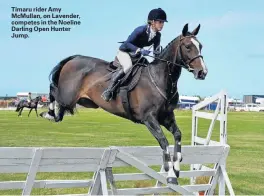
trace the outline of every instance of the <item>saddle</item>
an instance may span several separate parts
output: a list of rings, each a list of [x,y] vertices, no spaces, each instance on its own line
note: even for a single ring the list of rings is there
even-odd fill
[[[141,75],[142,69],[142,68],[147,66],[149,63],[147,59],[143,57],[132,56],[131,54],[132,66],[132,67],[119,82],[118,85],[119,86],[116,90],[116,93],[118,93],[121,87],[123,87],[127,86],[129,90],[130,91],[134,89],[134,88],[137,84]],[[120,62],[118,60],[116,56],[113,62],[112,60],[107,66],[107,70],[112,73],[110,75],[110,76],[107,80],[107,81],[111,79],[113,73],[117,71],[121,66]]]
[[[140,123],[135,119],[134,120],[132,113],[129,100],[129,92],[131,92],[136,86],[137,85],[141,75],[143,67],[147,67],[149,63],[147,59],[143,57],[139,56],[134,56],[130,54],[132,62],[132,67],[118,83],[118,89],[117,87],[114,93],[113,91],[113,99],[115,99],[117,95],[120,95],[122,102],[124,108],[128,115],[130,119],[131,120],[136,123]],[[118,60],[116,56],[113,62],[112,60],[107,66],[107,70],[112,73],[108,80],[111,79],[112,74],[122,67]]]

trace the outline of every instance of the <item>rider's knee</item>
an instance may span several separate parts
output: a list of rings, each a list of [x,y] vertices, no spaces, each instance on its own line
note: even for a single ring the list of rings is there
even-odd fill
[[[131,67],[132,67],[132,61],[130,55],[126,52],[119,50],[116,57],[117,57],[118,60],[122,67],[123,67],[124,71],[125,71]]]

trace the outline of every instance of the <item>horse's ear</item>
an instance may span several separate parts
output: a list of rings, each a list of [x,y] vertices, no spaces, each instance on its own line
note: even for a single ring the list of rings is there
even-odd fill
[[[189,23],[185,24],[182,31],[182,35],[185,36],[187,35],[188,29],[188,24]]]
[[[196,36],[198,33],[200,29],[200,23],[192,32],[192,34]]]

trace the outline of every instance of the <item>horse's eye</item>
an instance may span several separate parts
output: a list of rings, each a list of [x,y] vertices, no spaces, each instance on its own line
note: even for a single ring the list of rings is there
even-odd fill
[[[186,49],[190,49],[190,45],[184,45]]]

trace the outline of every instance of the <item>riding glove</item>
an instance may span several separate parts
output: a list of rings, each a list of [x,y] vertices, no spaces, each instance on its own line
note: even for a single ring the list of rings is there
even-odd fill
[[[151,51],[143,49],[141,49],[140,52],[143,56],[147,56]]]

